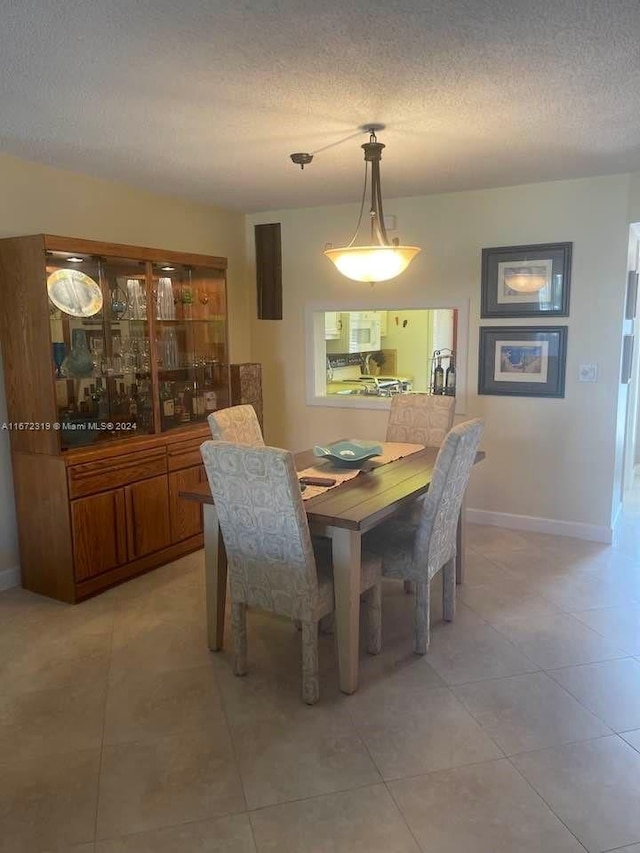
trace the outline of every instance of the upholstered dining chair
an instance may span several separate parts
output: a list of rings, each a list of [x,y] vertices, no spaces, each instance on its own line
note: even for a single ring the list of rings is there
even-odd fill
[[[414,650],[416,654],[425,654],[429,646],[430,636],[429,613],[431,580],[442,568],[443,574],[443,614],[445,621],[452,621],[455,615],[456,579],[455,575],[456,537],[458,518],[484,424],[481,419],[471,419],[451,429],[442,443],[436,461],[429,489],[423,502],[418,520],[407,517],[395,517],[379,526],[363,537],[363,547],[381,555],[383,576],[414,582],[416,592],[414,638]]]
[[[264,441],[261,429],[255,410],[252,405],[238,405],[213,412],[207,418],[209,425],[214,440],[225,441],[254,446],[264,446]]]
[[[234,673],[243,676],[247,670],[247,644],[246,609],[250,607],[299,620],[302,627],[302,698],[308,704],[313,704],[319,699],[318,654],[318,625],[320,618],[334,612],[334,591],[329,547],[314,552],[293,458],[290,451],[268,447],[250,447],[227,442],[207,441],[200,448],[215,504],[227,554],[232,608],[232,628],[234,647]],[[381,558],[363,553],[361,567],[361,592],[365,593],[368,607],[368,651],[375,655],[381,650]]]
[[[414,443],[434,447],[439,447],[453,424],[455,409],[455,397],[422,393],[392,395],[386,437],[386,441]]]

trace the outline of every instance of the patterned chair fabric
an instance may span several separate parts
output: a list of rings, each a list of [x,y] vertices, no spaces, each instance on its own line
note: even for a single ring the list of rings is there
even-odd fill
[[[231,442],[254,446],[265,446],[258,418],[252,405],[239,405],[214,412],[208,416],[208,421],[211,431],[214,440]]]
[[[329,550],[313,547],[292,454],[288,451],[264,446],[256,447],[218,441],[206,441],[200,448],[215,504],[228,559],[236,674],[243,675],[246,671],[246,606],[282,615],[301,622],[303,651],[303,699],[310,704],[318,700],[317,632],[319,619],[334,611],[334,595]],[[361,591],[369,591],[370,651],[377,654],[380,650],[381,558],[363,554]]]
[[[429,646],[429,584],[434,575],[443,568],[443,594],[444,618],[451,622],[455,613],[455,564],[458,518],[484,425],[482,419],[473,419],[458,425],[449,431],[438,453],[429,489],[422,504],[419,519],[395,518],[376,528],[364,537],[364,546],[381,555],[384,576],[415,582],[416,592],[415,653],[424,654]]]
[[[404,442],[422,444],[426,446],[439,447],[452,426],[455,412],[455,397],[417,393],[394,395],[391,399],[391,404],[387,429],[386,440],[390,442]]]

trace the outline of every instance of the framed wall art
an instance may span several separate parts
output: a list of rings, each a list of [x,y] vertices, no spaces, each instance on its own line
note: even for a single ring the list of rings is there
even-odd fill
[[[482,250],[481,301],[481,318],[554,316],[568,316],[571,273],[572,243],[554,243],[509,247],[487,248]]]
[[[539,397],[564,397],[567,341],[567,326],[514,327],[497,326],[493,327],[480,327],[478,393],[485,395],[501,395]]]

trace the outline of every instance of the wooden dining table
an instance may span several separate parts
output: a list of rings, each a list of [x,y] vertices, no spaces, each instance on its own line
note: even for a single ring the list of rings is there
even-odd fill
[[[312,533],[331,538],[335,602],[335,625],[338,653],[340,689],[349,694],[357,691],[358,681],[360,589],[361,544],[363,535],[409,505],[428,490],[438,449],[429,447],[377,468],[374,461],[365,463],[359,475],[317,496],[303,501]],[[227,579],[227,561],[214,503],[208,483],[204,482],[180,491],[180,497],[203,504],[207,622],[209,648],[214,651],[222,650],[223,643]],[[465,530],[464,503],[458,525],[458,542],[456,562],[456,577],[459,584],[464,580]],[[318,462],[312,450],[295,453],[296,470],[300,472]],[[476,463],[485,457],[484,451],[476,454]]]

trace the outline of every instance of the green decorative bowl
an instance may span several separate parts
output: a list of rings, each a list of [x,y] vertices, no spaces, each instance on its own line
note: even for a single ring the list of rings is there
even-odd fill
[[[373,457],[381,455],[383,451],[382,446],[378,443],[355,440],[346,440],[333,443],[326,446],[314,446],[314,453],[315,457],[323,458],[340,467],[348,467],[352,468],[359,467],[365,462]]]

